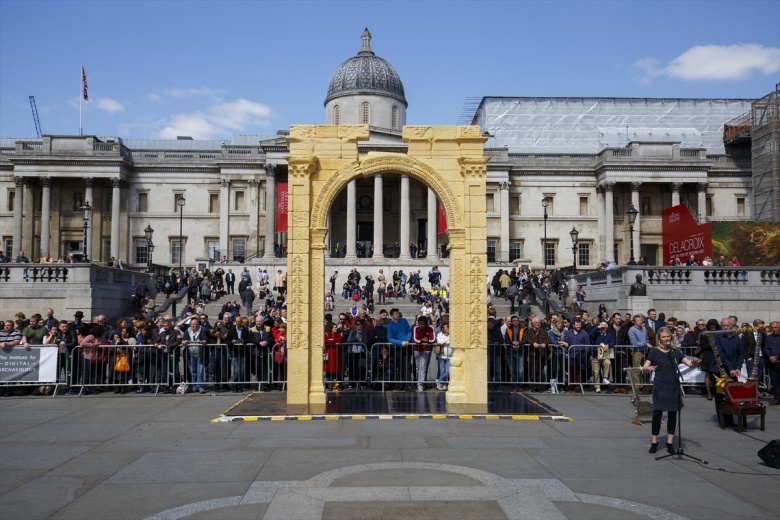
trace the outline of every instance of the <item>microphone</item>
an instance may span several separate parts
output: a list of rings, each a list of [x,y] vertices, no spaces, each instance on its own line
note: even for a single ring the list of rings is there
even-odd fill
[[[665,345],[666,348],[671,350],[672,348],[671,342],[667,342]]]

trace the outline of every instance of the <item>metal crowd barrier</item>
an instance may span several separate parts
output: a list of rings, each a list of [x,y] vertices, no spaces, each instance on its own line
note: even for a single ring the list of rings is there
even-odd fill
[[[407,347],[402,347],[389,343],[376,343],[371,346],[367,363],[370,368],[369,377],[369,383],[372,388],[383,391],[388,390],[401,390],[405,389],[412,390],[418,385],[417,366],[414,355],[414,350],[411,344]],[[436,357],[432,351],[436,344],[431,344],[432,349],[429,353],[428,364],[424,385],[434,384],[438,375],[438,368]]]
[[[335,390],[353,388],[357,390],[367,389],[370,363],[370,357],[369,350],[364,343],[339,343],[323,345],[323,379],[326,389]]]

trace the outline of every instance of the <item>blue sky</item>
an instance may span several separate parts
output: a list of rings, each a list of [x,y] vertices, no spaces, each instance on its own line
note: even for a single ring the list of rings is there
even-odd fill
[[[392,64],[403,81],[408,102],[407,124],[457,124],[466,99],[487,96],[563,96],[725,98],[755,98],[768,94],[780,80],[780,0],[764,1],[591,2],[581,1],[384,2],[116,1],[97,2],[0,0],[0,137],[36,137],[28,96],[34,94],[44,134],[78,134],[80,65],[83,61],[88,79],[90,101],[83,104],[84,134],[146,139],[189,135],[196,138],[229,139],[235,134],[272,134],[293,124],[323,123],[327,84],[337,67],[360,50],[360,35],[365,26],[373,33],[372,50]]]

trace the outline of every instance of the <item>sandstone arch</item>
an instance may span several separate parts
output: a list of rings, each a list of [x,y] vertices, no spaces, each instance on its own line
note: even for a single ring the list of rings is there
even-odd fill
[[[405,126],[402,137],[409,145],[407,154],[370,152],[362,161],[358,154],[358,142],[369,139],[368,125],[292,125],[289,138],[288,240],[288,404],[322,403],[325,399],[322,377],[322,314],[325,241],[327,216],[329,209],[341,190],[353,179],[383,173],[406,174],[419,180],[434,189],[441,200],[448,218],[451,279],[451,322],[467,324],[467,327],[453,327],[451,342],[455,351],[447,400],[460,403],[487,403],[485,338],[486,308],[485,280],[487,272],[485,202],[486,159],[483,155],[483,139],[477,126]]]

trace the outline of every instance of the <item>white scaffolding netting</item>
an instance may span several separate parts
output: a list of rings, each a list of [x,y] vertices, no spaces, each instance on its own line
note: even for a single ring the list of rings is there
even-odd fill
[[[506,147],[510,153],[597,153],[605,148],[622,147],[633,141],[652,142],[679,142],[682,148],[706,148],[709,154],[724,153],[723,125],[732,119],[750,110],[752,99],[655,99],[633,98],[527,98],[487,97],[482,100],[474,121],[492,135],[486,146],[493,148]]]

